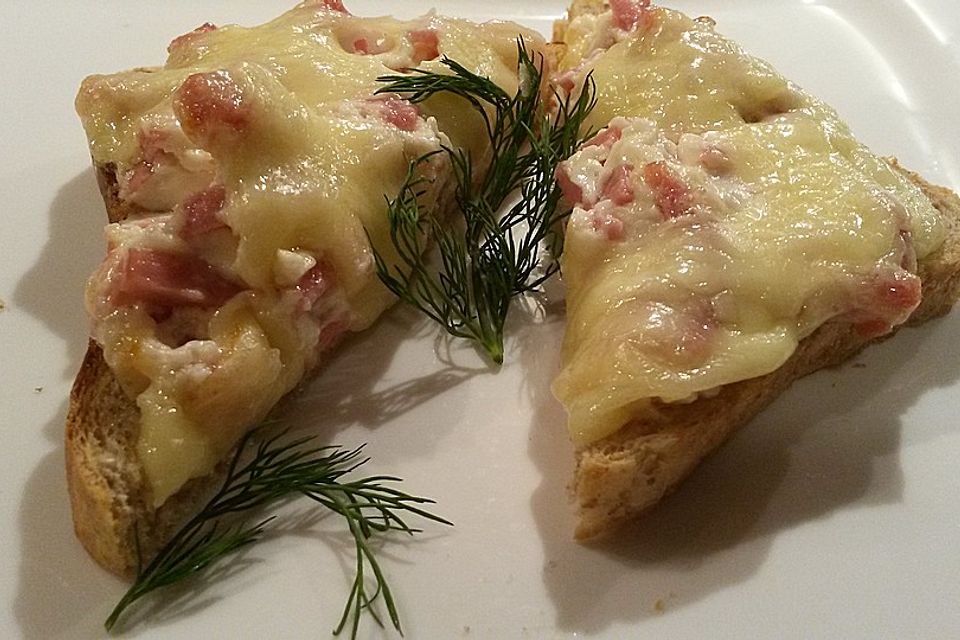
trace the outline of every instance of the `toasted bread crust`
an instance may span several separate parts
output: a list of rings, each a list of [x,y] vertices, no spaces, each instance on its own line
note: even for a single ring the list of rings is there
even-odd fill
[[[573,489],[579,516],[575,537],[581,540],[603,537],[652,507],[681,483],[706,456],[715,450],[737,430],[772,402],[796,380],[819,369],[841,364],[870,344],[893,335],[871,340],[858,335],[850,323],[835,321],[824,325],[801,342],[794,354],[781,368],[764,376],[724,386],[715,396],[680,405],[660,405],[655,413],[627,425],[614,434],[577,451]],[[941,213],[947,230],[946,242],[934,253],[920,262],[918,272],[923,284],[923,299],[906,324],[915,325],[947,313],[960,295],[960,199],[950,190],[934,185],[890,162],[919,186]]]
[[[99,347],[91,340],[72,389],[66,424],[66,472],[76,534],[92,557],[102,566],[119,575],[128,575],[134,568],[131,562],[129,531],[135,514],[143,510],[142,500],[130,499],[129,486],[140,480],[138,465],[125,466],[120,460],[128,458],[138,431],[139,414],[135,406],[123,392],[103,358]]]

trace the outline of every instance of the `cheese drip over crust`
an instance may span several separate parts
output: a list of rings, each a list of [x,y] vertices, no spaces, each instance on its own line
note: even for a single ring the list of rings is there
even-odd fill
[[[538,49],[543,39],[517,25],[497,22],[481,25],[431,14],[412,21],[351,16],[337,0],[314,0],[256,28],[205,25],[172,41],[165,66],[86,78],[76,101],[95,163],[115,173],[120,199],[133,215],[107,228],[109,255],[87,285],[87,306],[94,320],[93,333],[107,361],[142,412],[138,451],[156,506],[161,504],[191,478],[206,474],[345,333],[367,328],[394,299],[377,278],[367,233],[393,265],[385,200],[397,195],[412,161],[443,146],[467,149],[481,168],[489,156],[482,121],[457,99],[433,99],[415,106],[397,96],[375,95],[378,76],[405,72],[412,67],[440,71],[443,54],[514,94],[517,87],[517,37]],[[449,199],[450,165],[442,153],[419,167],[427,182],[421,202],[433,212]]]
[[[588,124],[601,132],[562,166],[557,178],[575,209],[568,223],[562,269],[567,285],[567,326],[560,374],[552,388],[568,411],[571,436],[579,446],[599,440],[660,403],[688,402],[723,385],[769,373],[783,364],[803,338],[832,318],[850,322],[864,335],[880,336],[906,320],[921,299],[916,261],[940,246],[944,234],[937,212],[919,190],[858,142],[834,111],[713,30],[713,22],[635,1],[622,1],[573,19],[564,30],[568,47],[557,82],[569,92],[579,91],[588,72],[597,84],[598,102]]]

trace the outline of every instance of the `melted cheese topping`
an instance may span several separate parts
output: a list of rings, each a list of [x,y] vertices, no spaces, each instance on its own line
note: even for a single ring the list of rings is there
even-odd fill
[[[916,187],[857,142],[836,113],[718,34],[709,22],[656,8],[632,34],[609,28],[609,13],[573,19],[566,33],[571,51],[564,62],[578,87],[591,72],[598,88],[598,102],[588,126],[608,128],[562,167],[561,183],[576,206],[568,226],[562,269],[568,286],[568,324],[560,374],[553,389],[568,411],[571,437],[581,446],[610,434],[657,402],[685,402],[723,385],[769,373],[789,359],[799,341],[830,319],[842,315],[867,335],[881,334],[905,320],[919,301],[919,280],[913,273],[917,260],[938,247],[944,236],[938,214]],[[594,51],[597,42],[610,48]]]
[[[468,149],[481,167],[488,153],[481,121],[456,99],[429,100],[417,111],[401,101],[374,97],[379,77],[413,67],[441,71],[438,56],[447,55],[511,93],[516,92],[516,38],[521,35],[535,48],[543,45],[538,35],[508,23],[475,24],[434,14],[413,21],[355,17],[311,1],[260,27],[203,27],[172,42],[166,66],[86,78],[76,101],[96,163],[115,167],[122,198],[145,212],[107,229],[112,252],[88,286],[87,299],[103,354],[142,412],[138,449],[157,506],[190,479],[204,474],[297,383],[342,331],[365,329],[394,299],[377,279],[367,235],[394,265],[384,198],[398,193],[411,161],[446,144]],[[165,260],[170,254],[203,261],[174,262],[169,271],[217,273],[209,290],[175,292],[186,301],[228,295],[227,302],[158,310],[145,303],[123,301],[117,291],[132,263]],[[212,186],[223,185],[222,206],[205,219],[212,230],[187,238],[192,198],[216,200]],[[421,169],[434,182],[422,199],[428,211],[437,207],[450,167],[440,155]],[[148,273],[142,286],[156,288]],[[303,280],[319,270],[314,283]]]

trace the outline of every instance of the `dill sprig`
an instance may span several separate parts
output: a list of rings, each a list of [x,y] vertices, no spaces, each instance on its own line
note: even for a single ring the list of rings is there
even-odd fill
[[[443,91],[462,97],[483,120],[490,145],[491,159],[489,165],[478,170],[467,150],[443,147],[452,164],[462,225],[448,228],[421,210],[420,201],[427,183],[420,175],[419,165],[435,154],[428,154],[411,163],[404,183],[396,198],[387,200],[391,239],[401,263],[392,266],[373,248],[379,279],[401,300],[416,307],[455,336],[475,340],[497,365],[503,361],[503,329],[512,298],[538,288],[559,269],[556,259],[563,247],[559,226],[570,210],[560,210],[561,192],[554,179],[558,164],[569,156],[592,132],[580,130],[595,103],[595,86],[590,78],[575,99],[562,97],[554,90],[555,109],[551,109],[542,92],[543,57],[529,53],[522,39],[518,41],[518,75],[521,83],[513,97],[487,78],[475,74],[446,56],[440,61],[451,73],[437,73],[414,69],[405,75],[384,76],[377,79],[386,83],[377,93],[397,93],[415,104]],[[439,252],[439,265],[433,266],[425,255],[426,237],[433,237]],[[519,189],[519,200],[502,215],[498,214],[506,199]],[[546,246],[555,259],[542,266],[541,251]]]
[[[104,623],[107,630],[114,629],[122,613],[132,604],[153,591],[177,583],[202,571],[219,560],[261,539],[274,517],[269,517],[253,525],[223,525],[223,518],[271,505],[297,495],[303,495],[343,517],[352,536],[357,557],[353,585],[334,634],[338,634],[349,624],[352,637],[356,637],[361,615],[366,610],[381,627],[383,623],[373,606],[381,598],[394,628],[402,633],[401,624],[394,597],[369,541],[374,534],[394,530],[412,534],[420,531],[408,525],[403,516],[412,515],[445,524],[450,522],[425,510],[421,505],[432,504],[431,500],[410,495],[389,486],[399,478],[380,475],[349,481],[342,480],[369,460],[362,456],[362,447],[350,450],[332,446],[312,446],[312,436],[284,442],[283,433],[264,440],[257,445],[251,458],[244,462],[252,436],[252,432],[243,438],[232,459],[220,489],[193,518],[186,523],[145,567],[140,567],[134,582]],[[369,584],[367,568],[372,575],[372,591]]]

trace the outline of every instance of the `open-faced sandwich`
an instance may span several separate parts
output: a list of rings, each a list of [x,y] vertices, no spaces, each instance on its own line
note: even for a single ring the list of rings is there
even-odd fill
[[[501,192],[539,179],[538,204],[553,210],[560,188],[569,207],[561,266],[567,291],[567,328],[555,393],[566,408],[576,453],[574,492],[579,511],[578,539],[600,536],[655,505],[729,436],[804,374],[842,362],[870,343],[948,311],[960,293],[960,202],[955,195],[874,154],[856,140],[836,112],[721,35],[709,18],[694,19],[643,0],[575,0],[548,50],[541,36],[510,23],[477,24],[433,14],[412,21],[352,16],[338,0],[312,0],[257,28],[205,25],[172,41],[166,65],[86,78],[76,99],[109,216],[107,256],[86,287],[93,336],[73,389],[66,433],[67,476],[77,536],[99,564],[120,575],[137,573],[202,502],[241,439],[348,334],[368,328],[409,284],[428,223],[398,248],[390,201],[408,192],[412,213],[439,220],[456,204],[464,211],[464,226],[483,247],[457,264],[472,271],[459,303],[491,283],[507,300],[523,290],[534,265],[517,282],[497,273],[485,238],[495,236],[514,249],[489,206],[460,197],[466,166],[479,184],[491,157]],[[489,112],[452,91],[429,97],[386,91],[380,77],[454,73],[457,68],[504,94]],[[557,120],[508,98],[527,85],[543,96],[523,60],[530,50],[555,78]],[[587,143],[531,170],[519,160],[530,138],[561,121],[573,129],[556,135],[571,149],[592,131]],[[491,114],[521,104],[509,135]],[[553,229],[555,218],[541,210],[540,227]],[[525,222],[518,213],[506,228],[513,232]],[[497,134],[514,146],[490,147]],[[502,357],[502,332],[490,351]],[[473,223],[466,204],[485,214]],[[494,314],[502,330],[506,304]],[[522,271],[505,259],[510,277]]]
[[[846,360],[871,342],[890,336],[903,324],[921,322],[949,311],[960,290],[960,203],[952,192],[934,186],[860,145],[836,112],[715,31],[713,21],[650,5],[649,0],[576,1],[554,34],[561,47],[558,85],[575,95],[591,77],[597,88],[597,103],[587,122],[599,133],[563,164],[557,176],[574,208],[567,227],[562,267],[567,289],[567,325],[560,372],[553,389],[566,408],[577,457],[574,491],[579,511],[578,538],[596,537],[656,504],[705,457],[799,377]]]
[[[107,227],[108,255],[89,281],[86,297],[93,337],[73,389],[66,433],[67,473],[77,535],[94,558],[110,571],[129,575],[158,549],[199,501],[237,441],[314,368],[346,333],[364,330],[395,300],[378,279],[370,242],[390,267],[397,261],[388,236],[387,198],[396,198],[412,167],[423,177],[418,194],[422,212],[441,217],[453,201],[450,156],[439,149],[463,149],[480,175],[489,152],[481,118],[460,99],[438,96],[419,105],[379,90],[378,77],[418,68],[441,71],[445,55],[513,95],[518,85],[518,36],[535,52],[543,48],[543,38],[512,23],[477,24],[433,14],[411,21],[351,16],[338,0],[308,1],[269,23],[253,28],[205,25],[172,41],[165,66],[90,77],[83,82],[76,104],[85,129],[111,224]]]

